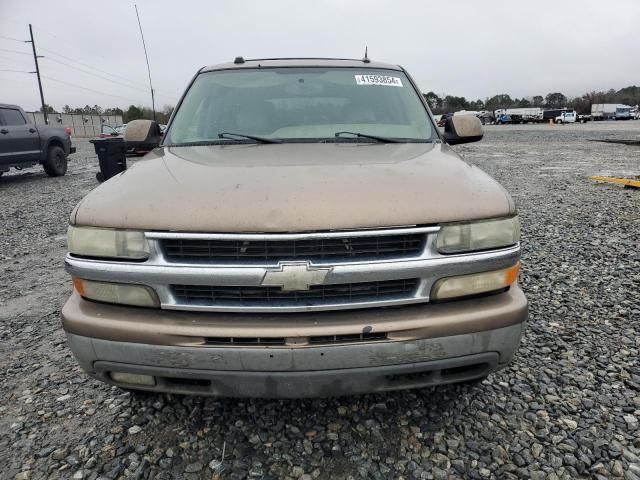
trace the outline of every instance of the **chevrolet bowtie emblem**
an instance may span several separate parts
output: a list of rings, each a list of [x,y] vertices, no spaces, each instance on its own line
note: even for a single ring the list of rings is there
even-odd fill
[[[309,290],[310,286],[323,284],[325,279],[331,268],[318,268],[312,267],[306,262],[296,262],[286,263],[282,262],[277,269],[267,270],[261,282],[261,286],[267,286],[280,287],[284,291]]]

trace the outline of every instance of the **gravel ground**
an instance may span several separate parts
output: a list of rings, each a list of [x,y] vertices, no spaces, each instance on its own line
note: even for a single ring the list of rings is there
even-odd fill
[[[638,138],[640,122],[574,125],[488,127],[484,142],[458,147],[467,160],[484,168],[509,190],[519,206],[523,227],[523,284],[531,305],[530,322],[514,364],[475,387],[459,386],[347,398],[289,401],[215,399],[153,395],[139,398],[87,378],[76,365],[60,328],[59,311],[71,289],[62,265],[67,218],[73,206],[95,185],[96,159],[88,142],[80,140],[66,177],[51,179],[38,168],[0,177],[0,216],[3,226],[0,245],[0,478],[81,478],[216,479],[220,478],[291,479],[450,479],[542,479],[611,478],[640,479],[640,368],[638,364],[640,307],[640,192],[589,181],[590,174],[640,174],[640,147],[587,142],[589,138]]]

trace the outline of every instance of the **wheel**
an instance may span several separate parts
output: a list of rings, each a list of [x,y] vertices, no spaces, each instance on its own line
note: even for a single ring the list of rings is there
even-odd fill
[[[47,157],[43,165],[45,171],[50,177],[62,176],[67,172],[67,159],[64,150],[58,146],[51,146],[47,153]]]

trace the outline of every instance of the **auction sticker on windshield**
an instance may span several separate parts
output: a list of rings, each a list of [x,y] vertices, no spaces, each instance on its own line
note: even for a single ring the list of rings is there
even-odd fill
[[[355,75],[355,78],[357,85],[377,85],[390,86],[403,87],[402,82],[400,78],[391,76],[379,75]]]

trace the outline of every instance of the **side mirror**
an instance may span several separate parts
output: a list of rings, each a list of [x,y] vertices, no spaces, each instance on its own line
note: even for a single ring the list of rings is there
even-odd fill
[[[479,141],[483,138],[483,130],[481,122],[475,115],[455,115],[450,117],[446,121],[444,135],[445,140],[451,145],[454,145]]]
[[[139,119],[141,120],[134,120],[128,123],[125,131],[124,138],[126,142],[148,142],[151,137],[157,137],[159,128],[158,123],[150,120]]]

